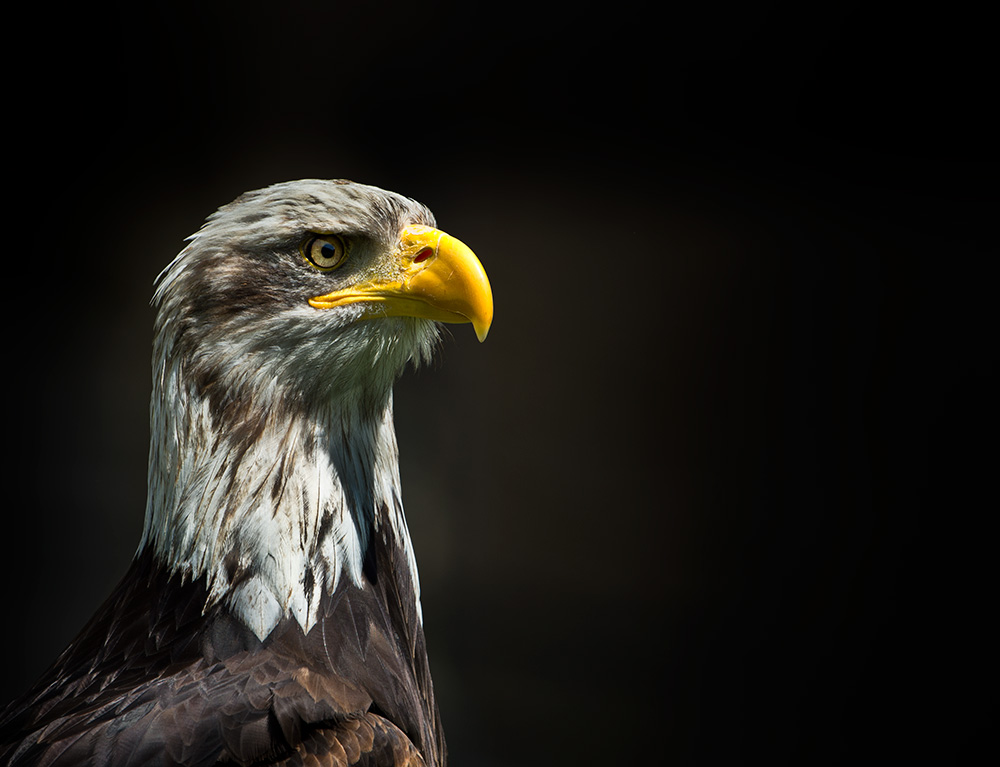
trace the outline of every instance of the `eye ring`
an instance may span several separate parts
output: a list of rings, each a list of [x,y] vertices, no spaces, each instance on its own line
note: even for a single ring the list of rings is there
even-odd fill
[[[302,252],[305,259],[313,266],[322,271],[330,271],[340,266],[346,259],[348,249],[343,239],[335,235],[313,235],[303,243]]]

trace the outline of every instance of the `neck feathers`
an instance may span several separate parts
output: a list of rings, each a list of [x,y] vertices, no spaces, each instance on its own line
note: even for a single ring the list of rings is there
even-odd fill
[[[392,419],[391,388],[373,401],[369,394],[364,403],[344,398],[310,407],[292,392],[280,391],[276,384],[228,399],[218,398],[215,390],[231,390],[184,369],[164,356],[154,363],[149,488],[144,530],[139,550],[151,547],[159,563],[185,579],[206,578],[209,606],[222,602],[263,641],[286,615],[297,621],[306,633],[317,622],[322,596],[332,594],[344,578],[361,588],[366,577],[366,554],[376,532],[404,550],[419,605],[419,589],[412,549],[404,520],[399,490],[398,453]]]

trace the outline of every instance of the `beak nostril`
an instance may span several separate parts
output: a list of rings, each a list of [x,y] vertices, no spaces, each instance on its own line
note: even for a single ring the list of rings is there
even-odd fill
[[[419,263],[424,261],[432,255],[433,251],[429,248],[425,248],[416,255],[413,260],[414,263]]]

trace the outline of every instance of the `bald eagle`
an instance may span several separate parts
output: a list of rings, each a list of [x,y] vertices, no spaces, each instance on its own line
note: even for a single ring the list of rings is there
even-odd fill
[[[301,180],[246,193],[211,216],[157,280],[147,507],[141,541],[127,573],[97,613],[34,687],[0,714],[0,762],[13,765],[445,765],[445,743],[428,664],[415,559],[403,512],[392,404],[392,385],[408,363],[429,359],[443,323],[470,323],[483,341],[493,318],[492,292],[484,269],[468,246],[439,230],[429,209],[411,199],[371,186],[338,180]]]

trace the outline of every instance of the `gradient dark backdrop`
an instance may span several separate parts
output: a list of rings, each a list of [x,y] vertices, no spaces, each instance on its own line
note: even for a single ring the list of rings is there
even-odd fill
[[[685,763],[841,763],[849,757],[958,756],[985,730],[985,715],[971,696],[983,673],[987,540],[976,527],[968,479],[987,467],[961,440],[933,436],[935,428],[979,416],[966,400],[996,356],[994,344],[976,345],[965,332],[986,320],[986,305],[945,278],[987,251],[984,220],[995,217],[996,125],[988,123],[985,22],[953,10],[946,18],[847,2],[803,12],[795,2],[721,6],[549,10],[537,3],[382,3],[366,8],[295,1],[194,3],[37,13],[8,34],[25,48],[8,64],[8,131],[7,299],[8,460],[3,540],[3,701],[22,691],[63,648],[123,573],[138,541],[144,509],[151,281],[208,213],[245,190],[299,177],[347,177],[419,198],[480,255],[493,281],[497,318],[482,347],[468,327],[455,327],[436,364],[401,380],[396,404],[406,505],[421,568],[429,646],[454,765]],[[944,442],[962,466],[954,481],[929,449]]]

